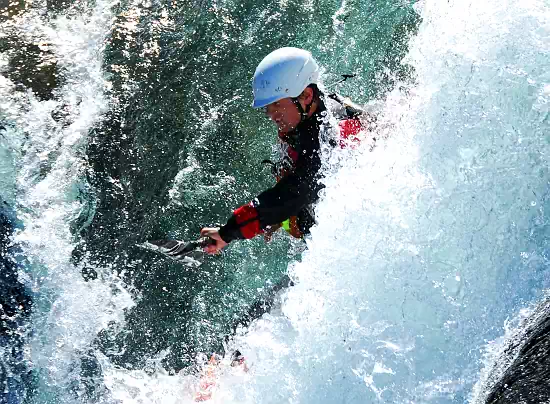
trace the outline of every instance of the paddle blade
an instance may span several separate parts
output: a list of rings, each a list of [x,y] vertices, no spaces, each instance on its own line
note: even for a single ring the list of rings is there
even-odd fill
[[[138,245],[148,250],[157,252],[168,258],[187,264],[190,266],[198,266],[202,263],[196,259],[201,258],[204,254],[203,248],[211,244],[215,243],[215,240],[208,238],[202,238],[198,240],[185,243],[186,242],[171,239],[151,240]]]

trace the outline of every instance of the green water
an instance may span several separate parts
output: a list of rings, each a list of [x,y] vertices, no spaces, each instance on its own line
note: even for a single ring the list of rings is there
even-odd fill
[[[178,369],[190,365],[197,353],[220,350],[224,336],[231,333],[231,325],[273,284],[282,278],[290,261],[300,259],[289,239],[282,235],[268,245],[261,240],[235,243],[222,256],[209,258],[199,269],[190,269],[168,262],[136,248],[135,244],[149,238],[172,237],[193,240],[202,226],[225,223],[231,211],[274,183],[273,177],[259,162],[271,156],[277,133],[262,114],[252,109],[250,83],[255,67],[266,54],[281,46],[303,47],[311,51],[325,69],[324,82],[328,85],[338,80],[340,74],[357,74],[356,78],[340,86],[338,90],[361,104],[383,96],[399,78],[413,78],[410,69],[399,64],[407,49],[407,42],[420,20],[408,2],[348,1],[334,20],[342,4],[334,1],[293,2],[289,1],[201,1],[189,2],[163,1],[141,2],[123,1],[118,5],[116,21],[105,50],[105,68],[111,85],[112,109],[93,130],[87,153],[91,189],[82,192],[82,199],[90,205],[75,227],[82,239],[74,253],[75,263],[85,256],[100,266],[112,266],[132,288],[138,303],[128,314],[124,330],[104,330],[97,343],[114,363],[129,368],[143,367],[147,359],[169,350],[163,364],[168,368]],[[83,276],[93,278],[97,274],[91,266],[83,271]]]

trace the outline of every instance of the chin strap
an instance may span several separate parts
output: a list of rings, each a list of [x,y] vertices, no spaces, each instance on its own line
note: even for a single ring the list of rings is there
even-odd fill
[[[298,99],[298,97],[294,98],[292,98],[292,101],[296,106],[300,114],[301,119],[300,120],[301,122],[307,119],[308,118],[310,109],[311,109],[312,103],[306,106],[306,109],[304,110],[300,103]]]

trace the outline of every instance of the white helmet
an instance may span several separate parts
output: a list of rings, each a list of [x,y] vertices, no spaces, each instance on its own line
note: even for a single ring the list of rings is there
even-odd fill
[[[310,52],[302,49],[290,47],[286,47],[275,50],[265,57],[261,62],[256,69],[253,80],[253,93],[254,95],[253,108],[260,108],[284,98],[290,97],[293,98],[298,97],[308,85],[317,83],[319,76],[319,67]]]

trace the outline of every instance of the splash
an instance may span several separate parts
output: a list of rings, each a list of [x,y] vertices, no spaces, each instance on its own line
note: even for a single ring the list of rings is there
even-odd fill
[[[297,285],[284,292],[281,305],[240,333],[231,344],[243,352],[251,365],[248,374],[236,382],[230,377],[221,377],[211,402],[298,403],[416,402],[459,403],[467,401],[482,365],[484,345],[501,334],[504,321],[523,301],[537,298],[548,283],[544,250],[547,221],[545,214],[548,173],[548,73],[548,8],[541,0],[522,3],[488,1],[481,4],[474,2],[427,2],[421,6],[423,22],[405,61],[415,67],[415,85],[403,85],[387,97],[375,134],[380,141],[374,151],[360,150],[339,170],[326,178],[327,190],[317,209],[318,219],[302,261],[288,268]],[[140,397],[147,402],[161,402],[149,383],[162,379],[112,368],[125,376],[110,376],[106,383],[120,395],[137,382]],[[171,398],[181,394],[165,385],[164,393]]]
[[[20,275],[33,294],[32,334],[29,341],[29,360],[37,378],[38,395],[35,402],[43,402],[56,397],[64,402],[73,402],[84,389],[80,381],[81,359],[86,357],[98,333],[110,324],[123,322],[123,309],[133,306],[133,302],[120,279],[107,268],[94,268],[98,275],[96,280],[85,281],[82,276],[84,261],[77,265],[73,262],[74,236],[71,227],[83,215],[94,215],[88,211],[89,190],[84,179],[86,167],[84,156],[88,132],[108,107],[109,101],[106,92],[108,85],[102,73],[102,49],[112,16],[113,1],[97,1],[93,7],[76,16],[64,14],[50,20],[44,17],[40,8],[32,9],[18,21],[21,34],[40,39],[54,52],[64,76],[64,85],[54,90],[54,99],[42,102],[31,92],[16,92],[13,83],[2,77],[3,120],[9,124],[8,138],[9,146],[2,150],[10,154],[12,165],[5,170],[11,173],[14,185],[12,193],[24,228],[15,235],[13,242],[21,246],[21,253],[29,263]],[[11,187],[5,184],[3,191]]]
[[[254,363],[243,397],[253,402],[464,402],[468,398],[482,362],[479,350],[501,333],[505,318],[525,300],[537,298],[547,285],[545,246],[548,141],[544,135],[548,130],[548,8],[541,2],[516,4],[500,2],[442,4],[426,2],[423,12],[423,23],[407,57],[416,69],[416,86],[390,95],[380,121],[388,140],[371,153],[364,152],[327,180],[327,192],[318,209],[319,225],[314,229],[303,261],[290,269],[298,284],[286,293],[281,315],[266,315],[235,342]],[[218,402],[230,402],[221,390]]]
[[[346,164],[326,179],[327,189],[317,210],[319,224],[314,228],[302,261],[288,268],[297,284],[283,294],[280,306],[240,332],[228,348],[239,347],[251,369],[245,374],[222,373],[211,402],[289,403],[380,402],[466,402],[477,379],[486,342],[502,335],[504,320],[525,302],[537,298],[549,282],[546,271],[548,154],[549,98],[549,10],[542,0],[517,3],[489,1],[480,4],[473,2],[427,2],[421,6],[423,22],[405,61],[415,67],[415,85],[401,85],[386,98],[378,119],[377,148],[345,156]],[[150,360],[146,369],[121,369],[95,350],[93,341],[105,328],[123,324],[123,311],[134,304],[124,285],[109,268],[94,268],[98,279],[84,281],[81,274],[86,259],[75,265],[71,258],[75,243],[70,226],[79,217],[92,215],[94,207],[82,203],[93,195],[83,178],[83,158],[88,132],[109,106],[101,64],[102,43],[112,18],[110,1],[98,1],[90,12],[77,17],[60,16],[50,25],[39,19],[31,28],[47,38],[67,74],[67,81],[52,101],[41,102],[28,93],[14,95],[10,80],[1,79],[3,117],[15,123],[8,131],[7,164],[1,168],[13,178],[12,200],[17,201],[25,227],[15,239],[32,262],[27,271],[28,284],[36,294],[30,357],[40,380],[37,401],[85,402],[85,358],[99,362],[99,378],[108,391],[94,401],[144,402],[148,403],[191,402],[199,378],[191,374],[168,372],[160,365],[164,354]],[[334,42],[350,28],[345,15],[354,11],[350,2],[343,2],[333,18]],[[181,170],[170,196],[177,202],[188,172]],[[51,113],[61,107],[67,112],[64,119],[52,122]],[[141,56],[159,57],[159,47],[154,45]],[[345,45],[352,61],[356,42]],[[214,110],[207,122],[214,124],[218,115]],[[356,84],[355,92],[363,95],[363,84]],[[128,25],[128,32],[137,33],[137,25]]]

